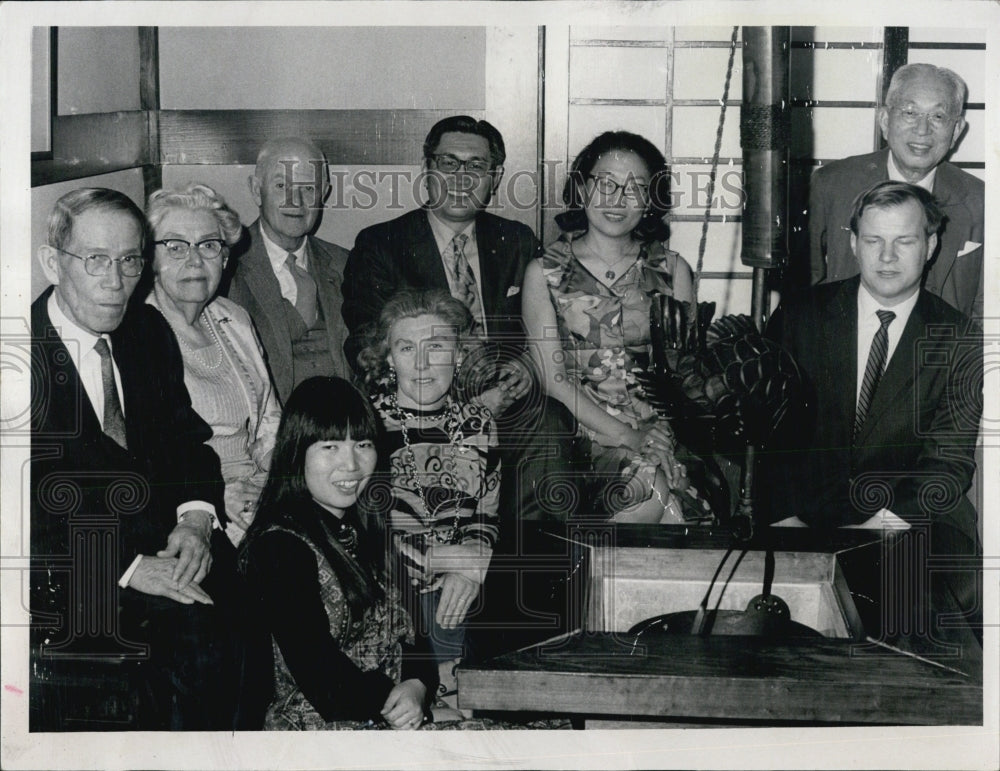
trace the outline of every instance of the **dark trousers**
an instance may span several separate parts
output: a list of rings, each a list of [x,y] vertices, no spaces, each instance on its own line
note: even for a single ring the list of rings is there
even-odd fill
[[[31,730],[109,730],[120,727],[147,730],[225,730],[260,727],[270,694],[272,667],[269,639],[251,631],[243,597],[236,580],[234,550],[220,531],[213,535],[213,568],[201,585],[213,600],[214,605],[187,604],[114,586],[110,596],[82,597],[72,609],[66,600],[60,608],[42,600],[50,586],[40,579],[32,599],[33,614],[44,608],[63,623],[33,628],[32,659],[33,670]],[[104,614],[114,621],[82,635],[79,620]]]

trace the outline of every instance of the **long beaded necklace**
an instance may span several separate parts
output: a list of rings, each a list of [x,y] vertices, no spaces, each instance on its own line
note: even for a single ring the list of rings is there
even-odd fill
[[[393,391],[388,398],[393,415],[399,424],[405,448],[403,456],[404,465],[407,475],[417,492],[429,520],[434,520],[425,489],[419,481],[416,464],[416,459],[407,427],[407,420],[419,421],[421,417],[418,413],[405,410],[398,404],[397,392]],[[463,447],[464,435],[458,407],[449,395],[446,399],[445,412],[446,418],[444,429],[449,438],[449,447],[453,455],[467,452],[467,448]],[[454,518],[448,530],[443,533],[436,529],[432,531],[436,542],[448,544],[454,543],[460,519],[460,496],[456,495],[454,506]]]

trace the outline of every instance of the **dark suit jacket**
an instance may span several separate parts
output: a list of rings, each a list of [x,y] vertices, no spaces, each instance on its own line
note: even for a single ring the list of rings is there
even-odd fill
[[[250,314],[265,350],[270,371],[280,399],[284,404],[293,389],[294,377],[291,334],[288,326],[279,285],[272,268],[263,242],[259,220],[248,228],[250,242],[246,250],[237,256],[237,264],[227,296],[245,308]],[[309,270],[317,285],[318,299],[325,319],[329,345],[336,374],[347,377],[350,371],[344,357],[343,348],[346,331],[341,314],[342,299],[341,286],[348,255],[347,251],[336,245],[311,236],[308,238]]]
[[[344,317],[350,332],[345,348],[350,363],[356,367],[357,355],[365,346],[367,333],[375,324],[386,300],[403,287],[450,289],[426,209],[417,209],[392,220],[369,227],[361,231],[350,254],[345,274]],[[509,341],[517,347],[523,346],[524,333],[521,318],[521,286],[526,265],[541,250],[538,241],[527,225],[481,211],[476,218],[476,237],[481,272],[482,300],[487,323],[487,333],[491,341]]]
[[[924,287],[975,320],[983,316],[984,182],[945,161],[937,167],[933,191],[946,216],[935,257],[929,267]],[[814,172],[810,185],[809,223],[811,283],[839,281],[856,275],[859,269],[850,248],[849,226],[853,202],[857,195],[877,183],[888,179],[887,164],[889,149],[870,154],[851,157],[822,166]],[[968,243],[979,243],[979,247],[959,256]]]
[[[221,521],[226,522],[219,457],[204,443],[211,435],[211,428],[193,411],[184,382],[181,354],[171,328],[153,307],[141,304],[130,308],[123,323],[111,335],[113,355],[120,373],[126,426],[127,451],[105,435],[65,347],[52,325],[47,310],[50,287],[32,305],[33,410],[32,415],[31,545],[33,562],[39,568],[56,565],[51,582],[33,595],[32,610],[58,609],[69,568],[80,569],[80,564],[69,565],[72,525],[100,524],[113,528],[114,564],[104,563],[116,582],[137,554],[154,554],[165,546],[167,537],[177,523],[176,506],[195,499],[213,504]],[[87,569],[97,571],[102,565],[96,562]],[[45,571],[36,571],[46,582]]]
[[[763,482],[772,521],[793,515],[812,525],[833,527],[863,521],[884,507],[913,524],[948,524],[976,542],[976,512],[966,496],[975,467],[973,455],[982,407],[982,336],[969,320],[939,298],[922,290],[875,394],[864,426],[852,446],[857,384],[857,298],[860,280],[856,278],[816,287],[800,296],[784,299],[768,324],[768,333],[788,350],[798,363],[806,380],[810,403],[794,446],[768,454]]]

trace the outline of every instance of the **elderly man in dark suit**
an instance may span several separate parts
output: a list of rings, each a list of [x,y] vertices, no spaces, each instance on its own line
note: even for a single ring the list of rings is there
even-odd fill
[[[343,273],[348,254],[343,248],[313,236],[329,187],[326,160],[319,148],[308,140],[293,137],[270,140],[261,148],[249,186],[261,217],[249,227],[249,243],[245,252],[235,255],[236,267],[227,296],[247,309],[257,329],[280,400],[284,402],[297,384],[314,375],[349,375],[343,349],[346,331],[341,314]]]
[[[846,225],[856,196],[878,182],[891,179],[916,184],[933,193],[944,214],[944,224],[938,236],[938,248],[931,253],[924,287],[973,319],[983,317],[984,182],[943,160],[964,132],[966,124],[962,115],[967,92],[965,83],[955,72],[929,64],[915,63],[900,68],[894,75],[877,119],[889,147],[875,153],[847,158],[816,169],[811,181],[809,214],[810,266],[812,283],[840,281],[859,272],[850,248],[850,235]]]
[[[891,522],[929,532],[930,554],[940,561],[930,580],[944,584],[962,610],[975,621],[981,611],[974,563],[979,552],[977,513],[966,495],[975,469],[974,452],[982,408],[982,336],[970,319],[919,285],[925,268],[936,247],[943,214],[932,196],[922,187],[886,180],[860,195],[848,221],[860,276],[812,288],[802,296],[785,298],[768,323],[768,334],[781,342],[799,363],[808,385],[810,410],[794,451],[771,455],[763,488],[768,496],[771,519],[794,517],[815,528]]]
[[[111,190],[88,188],[70,192],[57,202],[49,220],[48,240],[37,255],[51,286],[32,305],[33,382],[31,516],[33,646],[32,719],[36,730],[67,730],[75,719],[98,714],[104,689],[113,687],[88,670],[88,662],[142,660],[151,701],[136,715],[138,728],[228,729],[234,726],[238,645],[222,614],[233,594],[233,551],[218,522],[225,515],[219,459],[204,442],[212,431],[191,408],[178,343],[163,318],[144,303],[127,306],[144,264],[145,219],[128,197]]]

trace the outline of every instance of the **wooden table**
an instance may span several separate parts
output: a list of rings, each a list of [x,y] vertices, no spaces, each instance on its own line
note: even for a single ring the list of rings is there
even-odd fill
[[[777,641],[745,637],[696,637],[684,634],[643,636],[638,647],[625,632],[591,631],[585,627],[573,634],[475,664],[464,664],[457,671],[460,707],[468,709],[507,711],[540,711],[602,720],[617,719],[747,725],[782,724],[982,724],[982,650],[967,627],[936,629],[932,635],[893,637],[895,649],[868,640],[802,638]],[[632,538],[619,532],[619,542],[627,545],[653,538],[652,547],[686,541],[634,532]],[[850,534],[834,547],[856,556],[856,546],[872,541],[872,535]],[[807,547],[808,536],[800,532],[779,538],[799,549]],[[717,546],[719,541],[699,535],[692,548]],[[953,645],[953,656],[940,655]]]

